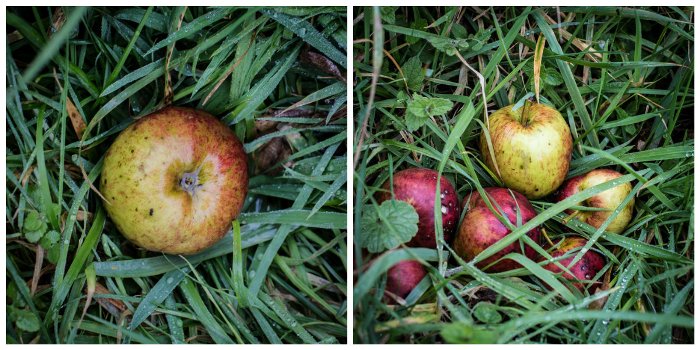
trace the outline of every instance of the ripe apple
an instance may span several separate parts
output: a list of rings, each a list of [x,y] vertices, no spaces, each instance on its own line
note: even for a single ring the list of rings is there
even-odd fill
[[[594,227],[599,228],[603,223],[622,202],[631,191],[632,187],[630,183],[625,183],[599,193],[577,205],[605,209],[605,211],[577,211],[567,210],[566,212],[579,220],[588,224]],[[619,172],[609,169],[597,169],[591,171],[584,175],[577,176],[569,179],[560,191],[558,197],[559,202],[579,192],[596,185],[604,183],[622,176]],[[630,221],[632,217],[634,205],[634,197],[608,226],[605,230],[615,233],[621,233]]]
[[[488,207],[477,191],[473,192],[465,198],[467,210],[454,243],[454,248],[457,254],[465,260],[470,261],[480,253],[507,235],[511,232]],[[517,211],[519,210],[521,218],[521,225],[526,223],[538,214],[527,199],[520,193],[504,188],[484,188],[485,193],[490,197],[489,201],[497,212],[503,212],[508,219],[513,225],[517,226]],[[516,241],[495,254],[477,264],[478,268],[484,268],[506,255],[513,252],[522,253],[520,242]],[[503,260],[488,268],[488,272],[499,272],[511,270],[521,266],[513,260]],[[534,228],[526,234],[539,245],[540,235],[538,228]],[[531,259],[537,258],[536,251],[524,243],[525,250],[524,254]]]
[[[419,217],[418,232],[406,245],[414,247],[436,248],[436,240],[434,224],[434,209],[438,172],[430,169],[422,168],[410,168],[393,174],[393,189],[394,199],[409,202],[415,209]],[[453,186],[448,179],[442,176],[440,180],[440,194],[442,218],[443,235],[446,242],[450,242],[455,231],[460,214],[459,201]],[[393,198],[389,179],[383,185],[384,191],[377,196],[380,203]]]
[[[554,259],[565,255],[568,251],[567,257],[562,259],[556,260],[562,265],[569,268],[573,275],[567,272],[564,273],[563,277],[571,281],[590,280],[605,266],[605,260],[600,254],[589,249],[576,264],[569,266],[574,257],[577,255],[581,248],[586,245],[587,240],[581,237],[569,237],[564,239],[556,250],[550,253]],[[564,271],[552,262],[544,266],[544,268],[555,273],[559,273]],[[599,282],[592,282],[588,289],[591,294],[595,291],[596,286],[600,284]],[[582,291],[585,286],[583,282],[577,282],[573,285],[578,289]]]
[[[526,101],[524,106],[514,110],[512,105],[502,108],[489,116],[489,130],[484,129],[481,134],[480,143],[481,151],[487,165],[494,173],[498,173],[488,148],[486,133],[489,132],[495,159],[501,179],[507,187],[523,194],[528,198],[534,199],[543,197],[551,193],[561,185],[565,178],[569,168],[572,149],[572,139],[569,128],[560,113],[548,106],[541,104],[533,104]]]
[[[404,298],[414,289],[425,276],[427,273],[424,267],[417,260],[404,260],[391,267],[387,273],[387,277],[386,290],[399,297]]]
[[[107,212],[120,232],[133,243],[148,250],[173,254],[191,254],[213,245],[228,231],[234,218],[240,213],[248,188],[247,162],[246,155],[240,142],[228,127],[206,112],[188,108],[168,107],[140,119],[122,131],[105,155],[100,186]]]

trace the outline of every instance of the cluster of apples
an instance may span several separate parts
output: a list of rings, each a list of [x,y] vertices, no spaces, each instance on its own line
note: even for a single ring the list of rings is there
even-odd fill
[[[506,188],[484,188],[485,198],[475,190],[466,196],[461,206],[466,208],[466,213],[458,229],[456,224],[461,213],[457,195],[451,183],[443,176],[440,181],[444,238],[461,258],[467,261],[474,259],[481,252],[513,231],[498,218],[509,220],[513,227],[522,226],[538,214],[528,199],[538,199],[552,194],[560,187],[555,197],[558,202],[588,188],[621,177],[621,173],[608,169],[597,169],[583,175],[572,177],[564,184],[569,167],[573,142],[569,128],[560,113],[547,105],[526,103],[523,107],[506,106],[489,116],[489,130],[481,131],[480,146],[483,158],[491,171],[499,175]],[[406,201],[414,206],[419,216],[419,230],[407,246],[436,248],[433,211],[438,173],[429,169],[413,168],[397,172],[393,178],[395,199]],[[564,272],[555,262],[549,262],[543,268],[561,274],[580,290],[587,288],[592,292],[599,283],[591,279],[605,266],[605,259],[597,252],[588,250],[576,264],[570,265],[576,253],[570,252],[586,245],[587,239],[569,235],[549,253],[558,263],[568,268],[569,272]],[[569,215],[598,229],[631,192],[631,185],[626,183],[599,193],[578,204],[595,210],[566,210]],[[404,298],[426,274],[422,265],[415,261],[407,260],[394,265],[387,274],[387,291]],[[544,259],[531,247],[516,241],[490,257],[479,262],[478,267],[490,272],[501,272],[521,267],[516,261],[502,258],[511,253],[520,253],[535,261]],[[608,232],[621,233],[632,218],[634,200],[630,200],[606,228]],[[542,246],[540,229],[536,227],[525,234],[533,241]],[[392,191],[386,191],[379,200],[390,199]],[[383,188],[390,189],[387,182]]]

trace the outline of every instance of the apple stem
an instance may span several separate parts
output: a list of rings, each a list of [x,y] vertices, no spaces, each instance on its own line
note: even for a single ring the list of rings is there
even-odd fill
[[[521,111],[521,122],[524,126],[528,126],[530,121],[529,118],[529,114],[530,100],[525,100],[525,101],[524,105]]]
[[[202,186],[199,183],[199,173],[201,169],[201,165],[197,169],[191,172],[185,172],[182,176],[180,183],[181,188],[192,196],[194,196],[194,193],[197,187]]]

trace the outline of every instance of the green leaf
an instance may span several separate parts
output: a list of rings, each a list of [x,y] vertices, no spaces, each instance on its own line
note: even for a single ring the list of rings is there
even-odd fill
[[[428,117],[427,116],[417,115],[412,112],[412,111],[407,109],[405,117],[405,121],[409,132],[411,132],[416,130],[425,124],[425,123],[428,119]]]
[[[41,239],[44,234],[45,231],[39,230],[35,231],[26,231],[25,230],[24,235],[27,241],[31,243],[36,243]]]
[[[452,323],[443,328],[440,333],[441,335],[447,343],[458,344],[494,344],[498,338],[496,331],[487,329],[484,327],[476,326],[465,323]]]
[[[53,264],[57,264],[56,263],[58,260],[60,253],[60,245],[58,244],[54,244],[54,245],[50,247],[47,251],[46,259]]]
[[[454,55],[460,50],[467,50],[470,46],[468,39],[453,39],[442,37],[429,37],[428,40],[430,44],[438,50],[450,56]]]
[[[489,302],[480,302],[475,305],[473,312],[473,315],[479,320],[484,323],[491,324],[496,324],[502,322],[502,317],[498,310],[498,306],[495,305]]]
[[[562,84],[563,83],[563,79],[561,75],[558,70],[551,68],[546,68],[543,72],[543,80],[545,84],[552,86],[558,86]]]
[[[395,14],[396,10],[400,7],[396,6],[381,6],[380,9],[381,19],[382,17],[383,22],[390,24],[395,24],[396,16],[395,18]]]
[[[409,131],[415,131],[426,122],[429,117],[446,114],[452,109],[453,104],[449,99],[426,97],[414,93],[412,100],[408,102],[407,106],[406,121]]]
[[[413,29],[420,31],[424,30],[428,25],[427,19],[422,18],[422,17],[415,20],[410,24],[410,28]],[[414,36],[407,36],[409,35],[405,36],[406,42],[410,44],[414,44],[418,42],[421,38]]]
[[[38,231],[42,226],[45,222],[41,216],[40,213],[35,210],[31,210],[24,219],[24,223],[23,227],[24,231]]]
[[[409,89],[414,90],[420,90],[424,78],[422,70],[422,63],[419,56],[414,56],[405,63],[402,68],[406,83]]]
[[[28,332],[37,332],[40,327],[40,322],[38,316],[29,310],[19,309],[14,312],[15,322],[18,328]]]
[[[48,250],[56,244],[60,238],[60,234],[56,231],[55,230],[51,230],[42,237],[40,243],[43,248]]]
[[[395,200],[387,200],[378,207],[370,207],[364,214],[361,221],[362,239],[362,246],[375,253],[394,248],[409,241],[418,232],[418,215],[415,209],[407,202]]]

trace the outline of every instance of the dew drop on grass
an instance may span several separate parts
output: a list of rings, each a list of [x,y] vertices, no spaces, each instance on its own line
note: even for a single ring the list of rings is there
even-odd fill
[[[175,281],[174,280],[172,277],[168,277],[166,281],[166,283],[171,284]]]

